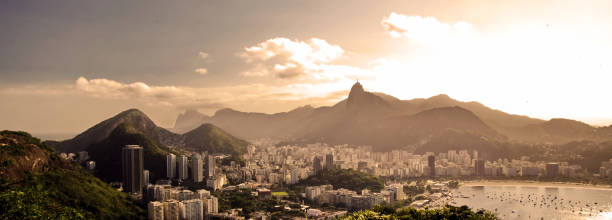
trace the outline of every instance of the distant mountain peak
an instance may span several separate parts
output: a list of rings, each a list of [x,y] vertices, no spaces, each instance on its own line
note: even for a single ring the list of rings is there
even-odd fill
[[[218,110],[215,113],[215,115],[220,114],[232,113],[239,112],[231,108],[223,108]]]
[[[362,93],[366,92],[365,91],[362,85],[357,81],[352,87],[349,94],[349,99],[351,95],[356,95]]]
[[[186,109],[188,110],[184,110],[186,111],[180,114],[185,115],[198,115],[203,114],[198,111],[199,110],[193,109]]]
[[[347,108],[351,111],[374,111],[381,110],[378,108],[384,107],[382,108],[388,107],[388,103],[382,98],[378,96],[373,93],[365,91],[362,85],[358,81],[352,87],[350,91],[349,95],[347,99]]]
[[[350,105],[353,105],[353,103],[356,103],[358,99],[359,100],[363,99],[362,97],[366,95],[367,93],[364,89],[362,85],[358,82],[356,82],[352,87],[349,93],[348,99],[348,103],[350,103]]]
[[[97,124],[71,139],[56,143],[52,142],[48,142],[60,152],[77,152],[84,149],[90,145],[101,141],[109,136],[113,130],[122,124],[126,123],[149,135],[160,132],[164,133],[169,132],[164,129],[158,128],[156,124],[143,112],[135,108],[123,111],[116,115]],[[156,140],[163,143],[162,138]],[[165,131],[158,131],[163,130]]]

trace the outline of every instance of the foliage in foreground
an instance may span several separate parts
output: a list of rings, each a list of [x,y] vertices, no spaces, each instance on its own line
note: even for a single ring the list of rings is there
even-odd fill
[[[478,220],[496,220],[500,219],[493,214],[484,210],[472,211],[469,207],[465,206],[458,207],[450,206],[440,209],[429,209],[419,210],[412,208],[407,208],[395,210],[391,208],[383,206],[378,206],[370,210],[356,212],[344,217],[338,218],[341,220],[350,220],[357,219],[361,220],[370,219],[395,219],[408,220],[417,219],[440,220],[444,219],[447,220],[459,220],[463,219]]]
[[[65,218],[70,219],[137,219],[144,215],[144,211],[133,202],[126,194],[117,191],[91,175],[79,170],[75,171],[58,169],[40,175],[36,174],[30,174],[21,182],[1,186],[0,195],[0,209],[3,210],[0,219],[34,219],[38,218],[49,219]]]
[[[55,152],[25,132],[1,131],[0,136],[0,143],[10,142],[12,146],[0,144],[0,157],[14,162],[8,163],[2,168],[0,183],[0,219],[137,219],[144,218],[145,212],[127,194],[119,192],[87,172],[77,165],[71,164],[60,159]],[[31,167],[20,175],[9,175],[14,170],[23,168],[24,161],[37,160],[44,169],[35,169]],[[13,149],[19,149],[20,154],[12,154]],[[3,150],[7,146],[11,148],[8,152]]]

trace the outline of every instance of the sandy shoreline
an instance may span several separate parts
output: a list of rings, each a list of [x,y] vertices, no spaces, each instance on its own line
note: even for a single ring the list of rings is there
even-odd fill
[[[565,182],[545,182],[522,180],[475,180],[473,181],[461,181],[459,186],[520,186],[528,186],[551,187],[562,187],[583,188],[611,190],[612,190],[612,185],[596,185],[579,183]]]

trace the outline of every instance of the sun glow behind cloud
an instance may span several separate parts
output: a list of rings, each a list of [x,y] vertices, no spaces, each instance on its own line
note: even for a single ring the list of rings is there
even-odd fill
[[[583,119],[605,117],[612,109],[612,104],[602,103],[600,108],[584,108],[593,102],[587,97],[598,97],[611,90],[605,85],[612,80],[611,70],[605,57],[612,57],[611,46],[595,40],[592,36],[597,36],[597,31],[572,27],[552,27],[545,23],[511,26],[494,30],[482,31],[467,21],[443,22],[434,17],[410,16],[393,12],[381,20],[382,28],[396,44],[411,44],[413,51],[400,51],[406,47],[398,46],[399,50],[389,52],[397,56],[381,56],[364,65],[335,64],[338,59],[347,59],[346,50],[336,43],[314,38],[309,42],[279,38],[273,38],[246,49],[239,55],[253,66],[243,75],[262,76],[274,74],[286,84],[309,85],[308,96],[321,96],[323,92],[343,91],[357,79],[363,81],[367,89],[387,93],[403,99],[428,97],[443,93],[464,101],[478,101],[494,108],[513,113],[543,118],[558,117],[573,117],[567,113],[572,111],[574,116]]]
[[[607,84],[612,81],[612,70],[609,65],[612,54],[612,45],[596,39],[603,34],[596,30],[572,26],[556,27],[545,24],[533,24],[507,28],[501,28],[497,31],[482,32],[464,20],[453,23],[443,23],[432,17],[409,16],[392,13],[381,21],[383,27],[392,37],[401,38],[400,43],[418,44],[419,54],[393,60],[384,59],[373,70],[378,77],[369,84],[374,90],[383,91],[402,98],[428,97],[442,92],[464,101],[477,100],[489,106],[513,113],[545,118],[552,117],[572,117],[569,112],[578,118],[605,117],[612,111],[612,104],[608,102],[601,102],[600,108],[584,108],[594,101],[589,98],[600,97],[604,94],[612,92]]]
[[[578,23],[549,24],[545,22],[519,23],[485,29],[467,20],[444,21],[436,17],[424,15],[409,15],[393,12],[380,18],[380,32],[385,34],[385,41],[398,46],[369,58],[366,62],[354,62],[355,48],[345,47],[342,41],[333,41],[320,38],[293,39],[283,36],[260,40],[255,44],[234,48],[238,62],[244,62],[248,67],[233,76],[254,81],[212,87],[152,85],[141,82],[122,82],[102,77],[95,79],[79,78],[70,85],[62,85],[55,89],[46,87],[43,91],[55,91],[47,94],[63,94],[77,92],[87,96],[102,99],[132,100],[149,105],[169,107],[181,110],[191,108],[204,109],[208,112],[223,107],[230,107],[245,111],[272,112],[286,111],[303,104],[330,105],[346,97],[347,91],[356,80],[360,80],[367,90],[386,93],[402,99],[421,98],[444,94],[463,101],[477,101],[494,108],[511,113],[543,118],[562,117],[584,120],[591,123],[608,124],[612,121],[596,121],[601,118],[611,118],[612,103],[601,99],[612,92],[608,82],[612,82],[612,46],[607,39],[612,37],[610,32],[595,25],[582,25]],[[197,55],[197,64],[190,74],[209,79],[218,72],[214,66],[209,67],[217,54],[199,51]],[[22,92],[17,88],[4,88],[0,93],[36,93],[29,87]]]

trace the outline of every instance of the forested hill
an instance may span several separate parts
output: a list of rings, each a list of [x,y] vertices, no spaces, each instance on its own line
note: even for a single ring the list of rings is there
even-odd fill
[[[146,215],[145,211],[133,200],[126,194],[118,191],[87,172],[78,165],[61,159],[53,149],[43,144],[36,138],[25,132],[0,131],[0,211],[0,219],[144,219]]]

